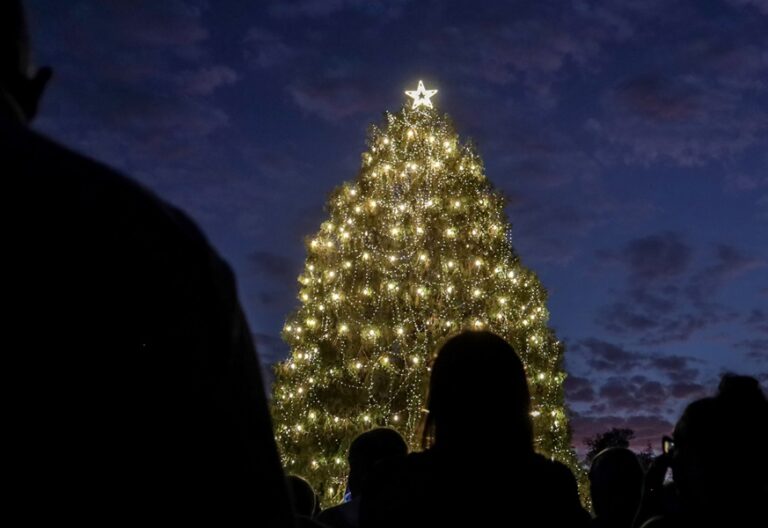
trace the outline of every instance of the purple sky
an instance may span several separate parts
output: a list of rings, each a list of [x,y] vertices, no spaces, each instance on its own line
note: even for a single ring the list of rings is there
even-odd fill
[[[284,316],[295,303],[296,280],[303,261],[303,237],[317,229],[324,216],[323,203],[333,187],[356,176],[368,124],[379,121],[384,110],[397,110],[419,78],[441,92],[432,100],[455,120],[460,136],[476,140],[490,179],[509,195],[513,240],[525,264],[537,271],[550,293],[552,324],[567,344],[568,391],[577,447],[585,436],[618,425],[636,429],[641,447],[669,430],[685,402],[714,390],[719,374],[726,370],[755,375],[768,385],[768,0],[473,1],[387,0],[210,1],[198,0],[29,0],[37,60],[57,69],[37,126],[51,136],[123,170],[190,213],[237,272],[242,300],[265,363],[280,360],[287,350],[278,337]]]

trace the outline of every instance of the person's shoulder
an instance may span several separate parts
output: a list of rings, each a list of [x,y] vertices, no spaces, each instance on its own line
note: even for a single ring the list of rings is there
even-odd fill
[[[400,456],[383,459],[374,464],[364,485],[364,491],[363,495],[370,493],[390,493],[401,488],[404,483],[413,482],[418,475],[424,472],[424,468],[428,465],[428,457],[424,452],[418,453],[411,453],[404,456]]]
[[[561,462],[543,456],[539,454],[535,454],[530,461],[530,474],[533,482],[564,495],[578,494],[578,486],[576,478],[571,469]]]
[[[336,528],[341,528],[354,526],[359,513],[359,501],[355,500],[330,507],[324,510],[317,516],[317,520],[321,523]]]
[[[164,200],[132,178],[105,164],[62,145],[32,130],[28,129],[18,136],[20,155],[17,159],[22,166],[23,176],[30,180],[30,184],[54,192],[60,188],[65,195],[73,191],[79,220],[84,224],[104,229],[114,229],[118,232],[126,229],[140,236],[148,234],[175,238],[178,242],[195,247],[210,249],[207,240],[195,223],[182,211]]]

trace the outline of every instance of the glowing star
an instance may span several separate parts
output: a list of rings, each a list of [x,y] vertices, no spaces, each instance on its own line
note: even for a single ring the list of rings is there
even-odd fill
[[[418,88],[414,91],[406,91],[405,94],[414,99],[412,107],[414,109],[424,106],[430,108],[434,108],[430,98],[436,94],[439,90],[426,90],[421,79],[418,83]]]

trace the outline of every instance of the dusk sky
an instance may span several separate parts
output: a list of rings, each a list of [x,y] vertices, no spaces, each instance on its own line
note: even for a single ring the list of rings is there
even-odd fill
[[[36,125],[39,130],[132,176],[190,214],[236,271],[241,298],[264,364],[281,360],[288,351],[278,336],[286,314],[297,304],[297,278],[305,256],[303,238],[319,229],[328,192],[357,175],[367,127],[381,121],[384,110],[397,111],[419,79],[440,92],[432,99],[438,109],[452,116],[460,137],[476,141],[490,180],[508,196],[513,243],[525,265],[536,271],[550,294],[551,325],[566,344],[567,392],[577,448],[584,437],[615,426],[634,428],[640,448],[668,433],[686,402],[714,391],[720,374],[726,370],[758,376],[768,387],[768,0],[467,1],[407,0],[111,0],[28,0],[37,63],[53,66],[55,74]]]

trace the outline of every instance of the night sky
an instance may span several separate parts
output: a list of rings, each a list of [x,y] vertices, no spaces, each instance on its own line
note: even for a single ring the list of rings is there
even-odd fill
[[[535,270],[550,293],[551,323],[567,345],[568,395],[577,447],[585,436],[616,426],[634,428],[641,448],[668,432],[686,402],[713,391],[724,370],[756,375],[768,386],[768,0],[473,1],[345,0],[252,1],[240,0],[31,0],[27,2],[38,63],[52,65],[56,73],[36,125],[40,131],[124,171],[189,213],[235,269],[242,299],[264,363],[279,361],[288,352],[278,336],[285,316],[296,303],[297,279],[304,257],[303,238],[319,228],[328,192],[357,174],[367,126],[381,120],[383,110],[397,111],[419,79],[440,92],[432,100],[453,118],[461,137],[475,139],[490,179],[508,195],[513,242],[525,265]]]

